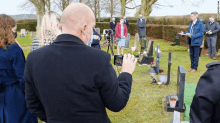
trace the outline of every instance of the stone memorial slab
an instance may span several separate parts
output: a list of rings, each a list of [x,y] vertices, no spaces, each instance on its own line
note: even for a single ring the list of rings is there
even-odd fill
[[[21,35],[24,35],[26,38],[26,35],[27,33],[25,29],[21,29],[20,33],[21,31]]]
[[[167,101],[167,111],[169,112],[173,112],[175,110],[181,112],[185,112],[186,106],[185,108],[184,102],[184,98],[185,82],[185,70],[183,66],[178,66],[178,71],[177,75],[178,73],[177,80],[177,94],[173,94],[179,98],[176,100],[176,104],[175,108],[170,107],[170,100],[169,100],[172,95],[170,95],[166,97]]]
[[[136,47],[136,50],[134,51],[139,52],[140,47],[139,49],[140,42],[139,41],[139,37],[138,33],[135,34],[134,47]]]
[[[130,34],[128,33],[125,40],[125,47],[123,48],[128,49],[129,48],[130,36]]]

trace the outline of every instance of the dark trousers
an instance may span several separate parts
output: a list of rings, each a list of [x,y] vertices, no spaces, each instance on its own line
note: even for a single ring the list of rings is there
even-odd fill
[[[199,58],[201,55],[202,47],[201,49],[200,47]]]
[[[192,69],[197,70],[199,61],[199,59],[200,47],[198,46],[190,46],[190,53],[191,67]]]
[[[207,43],[209,52],[209,56],[215,56],[216,52],[216,43],[217,37],[207,37]]]

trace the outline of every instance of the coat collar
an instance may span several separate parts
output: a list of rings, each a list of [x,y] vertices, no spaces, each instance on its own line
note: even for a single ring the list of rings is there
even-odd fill
[[[81,39],[73,35],[69,34],[61,34],[59,35],[58,35],[54,42],[54,43],[59,42],[71,42],[83,45],[85,45]]]
[[[195,24],[196,25],[197,24],[202,20],[199,19],[198,18]],[[193,21],[191,21],[191,24],[193,24]]]

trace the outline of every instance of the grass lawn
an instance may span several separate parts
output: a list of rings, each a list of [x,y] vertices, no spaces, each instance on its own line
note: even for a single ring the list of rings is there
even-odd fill
[[[170,46],[170,42],[164,42],[159,39],[155,39],[154,48],[155,48],[157,44],[160,44],[160,48],[162,52],[161,63],[160,61],[160,66],[166,73],[168,66],[168,52],[171,51],[172,53],[172,61],[171,72],[170,85],[166,86],[165,85],[159,86],[150,84],[151,80],[149,73],[150,66],[140,66],[136,65],[136,68],[133,74],[133,79],[132,88],[129,100],[126,107],[121,111],[117,113],[107,110],[108,115],[112,123],[168,123],[172,118],[173,113],[167,113],[162,107],[162,100],[168,95],[176,93],[177,89],[176,87],[177,75],[177,70],[178,66],[184,66],[186,71],[190,66],[190,62],[189,53],[186,51],[188,47],[178,46]],[[197,84],[200,77],[206,70],[205,65],[214,61],[206,58],[203,53],[199,60],[199,64],[198,71],[194,73],[190,73],[186,72],[186,87],[192,87],[192,90],[187,90],[189,88],[186,88],[187,92],[188,97],[185,96],[185,104],[187,101],[188,107],[185,113],[186,117],[185,119],[188,120],[189,107],[191,103],[195,90],[195,85]],[[30,51],[30,46],[33,39],[29,37],[21,38],[17,38],[21,45],[26,57]],[[132,35],[130,43],[130,46],[134,46],[134,38]],[[123,53],[127,53],[131,52],[131,49],[125,49]],[[103,47],[102,46],[102,50],[107,51],[107,46]],[[184,119],[184,113],[181,116],[182,122]],[[116,49],[114,49],[114,53],[117,53]],[[187,85],[193,83],[194,86]],[[122,68],[118,66],[119,70]],[[105,41],[101,41],[101,45],[102,43]],[[113,63],[113,58],[111,62]]]

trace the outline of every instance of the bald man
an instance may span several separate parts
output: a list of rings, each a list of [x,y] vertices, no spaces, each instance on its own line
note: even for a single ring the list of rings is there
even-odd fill
[[[125,107],[130,95],[132,82],[132,76],[137,60],[134,60],[134,57],[129,54],[124,56],[121,74],[117,77],[115,72],[110,62],[111,55],[105,52],[85,45],[89,42],[95,23],[95,17],[91,9],[86,5],[78,3],[75,3],[68,6],[64,11],[61,18],[62,34],[58,36],[54,42],[50,45],[46,46],[34,51],[29,54],[26,62],[25,77],[25,93],[27,105],[28,108],[33,115],[48,123],[109,123],[111,122],[107,115],[105,107],[112,111],[117,112],[121,110]]]

